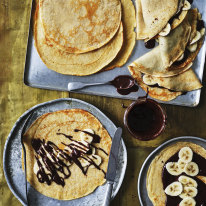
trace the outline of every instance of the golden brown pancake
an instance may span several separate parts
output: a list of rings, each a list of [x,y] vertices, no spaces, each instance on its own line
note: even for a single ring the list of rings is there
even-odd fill
[[[110,151],[111,143],[111,138],[106,130],[103,126],[98,119],[88,112],[84,110],[78,109],[72,109],[68,110],[62,110],[50,113],[45,114],[38,118],[29,128],[24,135],[24,143],[26,148],[27,162],[27,178],[31,185],[39,192],[46,196],[61,200],[69,200],[79,198],[87,195],[93,192],[98,186],[102,185],[105,181],[104,174],[107,170],[108,160]],[[61,149],[65,151],[66,146],[67,145],[73,142],[72,140],[80,141],[81,141],[81,132],[75,132],[74,129],[83,130],[88,129],[92,129],[95,134],[100,136],[100,143],[92,143],[95,147],[103,149],[108,155],[106,155],[103,151],[99,149],[95,149],[95,154],[102,158],[101,159],[100,170],[95,167],[90,166],[85,176],[82,171],[73,161],[69,167],[71,174],[67,179],[64,179],[65,184],[64,186],[60,185],[53,181],[51,182],[51,186],[45,183],[40,183],[37,178],[36,174],[34,172],[34,168],[36,160],[35,155],[39,157],[35,151],[32,145],[32,141],[40,139],[42,141],[44,140],[47,144],[49,140]],[[64,135],[68,135],[73,136],[71,140]],[[71,154],[69,150],[68,151],[67,155]],[[85,153],[85,157],[87,157]],[[88,156],[92,158],[94,157]],[[69,162],[67,161],[65,164]]]
[[[121,4],[119,0],[54,0],[39,0],[40,9],[40,13],[41,19],[46,37],[53,42],[55,46],[61,49],[70,53],[83,53],[97,49],[103,46],[109,42],[114,36],[117,32],[120,25],[121,19]]]
[[[111,41],[106,45],[94,51],[89,52],[82,54],[71,54],[67,52],[60,50],[54,46],[52,42],[45,37],[40,19],[39,13],[38,4],[37,5],[35,14],[34,25],[34,34],[35,44],[40,57],[47,67],[59,73],[70,75],[84,76],[92,74],[97,72],[110,63],[116,56],[120,50],[122,46],[123,42],[123,28],[120,24],[120,28],[117,33]]]
[[[181,148],[186,147],[190,147],[193,151],[194,152],[200,155],[205,158],[206,158],[206,150],[202,147],[198,145],[194,144],[190,142],[179,142],[177,143],[172,145],[166,148],[159,153],[154,159],[150,165],[147,175],[147,179],[146,183],[148,195],[154,206],[165,206],[166,199],[166,195],[163,188],[162,177],[162,171],[164,166],[168,159],[178,152]],[[200,179],[204,179],[204,177],[200,177]]]

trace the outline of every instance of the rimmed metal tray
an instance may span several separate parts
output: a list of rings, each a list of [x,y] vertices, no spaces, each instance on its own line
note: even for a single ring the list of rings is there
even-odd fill
[[[141,169],[139,175],[137,186],[139,201],[140,199],[141,206],[153,206],[153,205],[148,196],[147,190],[146,187],[147,172],[152,161],[163,149],[169,146],[178,142],[191,142],[201,146],[206,149],[206,140],[198,137],[184,136],[182,137],[178,137],[170,140],[164,143],[154,150],[147,158],[143,164]]]
[[[86,82],[102,82],[109,81],[113,79],[119,75],[129,75],[129,70],[128,72],[127,66],[140,56],[149,51],[149,50],[144,47],[143,41],[137,41],[135,47],[131,56],[128,61],[123,67],[114,69],[109,71],[102,72],[92,75],[84,77],[80,77],[60,74],[49,69],[45,65],[40,58],[36,49],[34,45],[34,41],[32,31],[32,18],[31,18],[26,60],[24,78],[24,83],[29,86],[34,87],[55,90],[67,91],[67,86],[69,82],[77,81]],[[128,94],[124,96],[119,94],[113,86],[109,85],[104,85],[100,86],[88,87],[74,92],[87,94],[103,96],[135,100],[139,96],[145,95],[145,92],[141,89],[137,92]],[[173,104],[176,105],[189,106],[193,107],[198,105],[200,98],[200,90],[196,90],[198,91],[193,91],[179,97],[172,101],[163,103]],[[206,43],[205,41],[192,67],[200,80],[202,80],[205,60]],[[206,2],[201,0],[195,0],[192,7],[197,7],[202,15],[204,22],[206,22]],[[134,6],[135,4],[135,0],[133,0]]]
[[[24,173],[22,169],[21,159],[22,155],[22,149],[20,141],[20,132],[23,125],[26,119],[31,111],[35,111],[36,116],[35,119],[39,116],[45,113],[66,109],[78,108],[83,109],[91,113],[100,120],[100,121],[107,130],[112,138],[117,128],[109,118],[104,115],[101,111],[92,105],[80,100],[69,98],[63,98],[43,103],[35,106],[30,109],[23,114],[17,121],[13,127],[9,135],[5,144],[3,158],[3,165],[5,177],[7,182],[10,189],[20,202],[24,205],[26,205],[26,200],[24,180]],[[31,206],[46,205],[50,206],[54,205],[58,205],[65,206],[63,205],[78,206],[99,206],[103,204],[103,202],[107,187],[106,184],[100,186],[92,193],[84,197],[78,199],[67,201],[62,201],[50,198],[43,195],[38,192],[29,184],[28,185],[29,202]],[[127,153],[125,145],[122,139],[119,152],[119,162],[117,168],[117,172],[116,176],[113,190],[112,194],[112,198],[116,195],[122,183],[124,177],[127,164]]]

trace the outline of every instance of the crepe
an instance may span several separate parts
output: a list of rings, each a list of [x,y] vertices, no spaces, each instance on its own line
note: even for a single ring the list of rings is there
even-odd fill
[[[148,92],[149,96],[156,99],[163,101],[170,101],[174,99],[182,94],[182,92],[177,92],[171,91],[167,89],[163,88],[149,86],[144,83],[142,79],[142,75],[141,72],[140,72],[133,67],[129,67],[129,70],[134,79],[135,79],[140,87],[146,92]]]
[[[136,0],[136,7],[137,15],[136,13],[137,23],[137,31],[136,29],[137,35],[137,39],[150,39],[162,31],[162,29],[166,26],[168,22],[176,13],[178,9],[179,1],[180,0],[169,0],[171,1],[165,0]]]
[[[79,198],[89,194],[93,192],[98,186],[102,185],[105,181],[104,174],[102,171],[95,168],[89,167],[85,176],[80,169],[76,164],[72,163],[69,167],[71,172],[71,176],[65,180],[65,185],[64,187],[53,182],[49,186],[45,183],[40,183],[34,173],[33,169],[35,162],[35,152],[31,144],[32,139],[39,139],[47,141],[45,142],[51,141],[56,144],[59,148],[63,149],[65,147],[64,144],[67,144],[71,141],[63,135],[61,135],[62,133],[73,136],[73,139],[79,141],[80,139],[80,132],[74,132],[75,129],[83,130],[86,129],[92,129],[96,134],[100,136],[100,143],[95,143],[94,145],[99,148],[101,148],[109,154],[111,145],[111,138],[106,130],[99,121],[98,119],[88,112],[84,110],[78,109],[72,109],[68,110],[63,110],[45,114],[38,118],[31,126],[24,135],[24,143],[26,148],[27,162],[27,179],[30,183],[37,191],[46,196],[61,200],[69,200]],[[105,173],[107,170],[109,156],[100,150],[99,149],[95,149],[96,154],[100,156],[102,160],[100,167]]]
[[[63,0],[39,0],[40,9],[40,13],[41,19],[46,37],[53,42],[56,46],[62,50],[72,53],[83,53],[97,49],[103,46],[111,40],[117,32],[121,22],[121,4],[119,0]]]
[[[94,51],[89,52],[82,54],[71,54],[67,52],[63,51],[59,49],[49,40],[45,37],[40,19],[39,13],[38,4],[37,5],[35,13],[34,26],[34,33],[35,45],[40,56],[42,60],[48,68],[53,70],[59,73],[70,75],[84,76],[92,74],[97,72],[110,63],[116,56],[120,50],[122,46],[123,42],[123,28],[120,24],[120,29],[111,41],[106,45]]]
[[[154,85],[158,84],[161,87],[169,89],[173,91],[187,92],[199,89],[203,86],[202,85],[196,75],[192,69],[191,67],[190,69],[183,73],[172,77],[163,78],[159,77],[155,77],[148,75],[144,75],[143,80],[145,82],[149,85]]]
[[[189,147],[196,153],[200,155],[205,158],[206,158],[206,150],[200,146],[192,143],[190,142],[179,142],[175,144],[166,148],[159,153],[154,159],[150,165],[147,175],[147,179],[146,183],[148,195],[154,206],[165,206],[166,199],[166,195],[163,188],[162,177],[162,173],[163,167],[169,158],[175,154],[183,147]],[[205,179],[205,177],[200,177],[200,179]]]
[[[123,29],[123,34],[124,38],[123,45],[120,51],[116,57],[104,70],[109,70],[114,68],[115,67],[120,67],[124,65],[127,61],[131,54],[136,42],[136,34],[134,30],[135,26],[136,28],[136,23],[135,10],[134,6],[131,0],[121,0],[122,10],[122,20],[124,31]]]
[[[139,58],[133,62],[130,66],[135,68],[143,73],[154,76],[159,77],[167,77],[174,76],[178,74],[182,73],[191,67],[191,63],[193,62],[200,50],[203,42],[203,37],[197,43],[198,45],[196,51],[192,52],[187,51],[186,48],[191,38],[191,33],[192,35],[196,34],[196,30],[191,32],[191,28],[195,27],[197,20],[197,10],[190,10],[187,16],[182,23],[176,29],[172,30],[168,36],[164,37],[159,37],[159,45],[149,52]],[[185,57],[182,61],[177,62],[178,58],[184,53]]]

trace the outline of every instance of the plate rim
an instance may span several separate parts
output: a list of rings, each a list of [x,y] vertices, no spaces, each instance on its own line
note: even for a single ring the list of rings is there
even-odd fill
[[[7,184],[10,190],[13,194],[20,202],[21,204],[26,205],[24,201],[18,195],[11,185],[12,185],[10,182],[8,173],[6,171],[6,157],[8,149],[8,145],[14,131],[19,123],[20,122],[32,111],[34,111],[39,108],[43,106],[48,105],[54,103],[62,102],[67,101],[73,101],[88,105],[90,107],[95,110],[101,115],[105,117],[112,123],[116,130],[117,128],[117,127],[107,115],[104,114],[100,109],[93,105],[85,101],[79,99],[73,98],[68,98],[60,98],[44,102],[33,106],[24,112],[16,121],[13,125],[13,126],[8,135],[4,145],[3,156],[3,173]],[[123,171],[122,171],[119,179],[119,183],[117,186],[116,190],[112,194],[111,199],[112,199],[116,196],[119,191],[121,186],[124,179],[127,166],[127,151],[123,138],[121,140],[124,153],[124,162]],[[96,117],[101,123],[102,125],[102,122]],[[65,200],[69,202],[71,200]],[[105,184],[108,182],[106,181],[104,184]],[[88,111],[88,112],[92,113],[89,111]]]
[[[142,186],[140,186],[142,178],[141,177],[148,161],[149,161],[156,152],[161,152],[161,150],[165,148],[168,145],[173,142],[183,140],[189,140],[187,141],[196,140],[201,141],[205,143],[206,143],[206,139],[200,138],[202,137],[188,136],[179,136],[181,137],[176,137],[167,141],[163,143],[152,151],[145,160],[142,165],[138,176],[137,186],[137,190],[139,201],[141,206],[145,206],[143,204],[142,197],[140,193],[140,187]]]

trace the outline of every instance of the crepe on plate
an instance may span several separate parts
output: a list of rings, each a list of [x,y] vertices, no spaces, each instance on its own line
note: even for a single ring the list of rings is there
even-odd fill
[[[179,142],[177,143],[172,145],[166,148],[159,153],[154,159],[150,165],[150,166],[147,173],[147,178],[146,183],[148,195],[154,206],[165,206],[166,199],[166,195],[163,188],[162,175],[163,168],[168,159],[178,152],[181,148],[185,147],[189,147],[193,150],[192,151],[200,155],[206,159],[206,150],[202,147],[193,143],[189,142]],[[206,178],[206,177],[200,176],[197,177],[205,182]]]
[[[97,50],[81,54],[72,54],[61,50],[56,47],[51,41],[47,39],[44,33],[40,19],[39,13],[39,9],[38,4],[36,6],[34,26],[34,33],[35,45],[40,56],[42,60],[46,65],[49,68],[59,73],[70,75],[75,75],[82,76],[89,75],[95,73],[99,71],[113,60],[121,49],[123,42],[123,28],[121,24],[119,29],[117,33],[114,37],[109,43]]]
[[[184,20],[176,29],[172,30],[168,36],[164,37],[159,37],[159,45],[133,62],[129,67],[133,67],[143,73],[154,76],[159,77],[168,77],[176,75],[181,73],[185,71],[191,67],[191,63],[196,57],[202,45],[203,41],[203,33],[200,39],[196,42],[192,42],[191,37],[191,33],[194,40],[196,37],[197,30],[195,25],[197,25],[197,15],[198,13],[197,8],[189,11],[187,16]],[[189,43],[193,43],[191,46],[197,45],[195,50],[188,49]],[[191,28],[194,28],[192,32]]]
[[[110,41],[114,36],[118,30],[121,22],[121,4],[119,0],[57,0],[39,0],[40,12],[41,19],[46,37],[53,42],[55,46],[61,49],[71,53],[83,53],[97,49],[101,47]]]
[[[68,110],[62,110],[45,114],[38,118],[29,128],[24,135],[24,143],[26,148],[27,162],[27,179],[36,190],[46,196],[61,200],[69,200],[79,198],[87,195],[91,193],[99,186],[105,182],[105,175],[107,168],[111,144],[111,138],[106,130],[99,121],[99,120],[87,111],[79,109],[72,109]],[[57,184],[53,180],[50,185],[44,183],[40,183],[37,178],[36,174],[34,172],[37,165],[35,155],[40,160],[39,156],[35,152],[32,141],[39,139],[47,143],[50,141],[52,142],[61,149],[68,152],[68,155],[74,153],[70,153],[70,147],[64,146],[70,144],[76,145],[75,141],[79,141],[83,143],[81,138],[82,132],[75,132],[75,128],[81,131],[89,131],[91,134],[91,130],[100,137],[100,143],[92,143],[96,148],[92,148],[92,155],[93,161],[95,161],[93,154],[101,160],[100,169],[95,167],[89,166],[85,176],[77,165],[72,162],[69,165],[69,169],[71,174],[68,178],[64,179],[65,184],[64,186]],[[56,157],[60,158],[61,154],[59,152]],[[97,148],[101,148],[107,153],[107,155],[101,150]],[[85,162],[81,160],[81,166]],[[70,162],[62,160],[66,164]],[[46,170],[44,166],[45,172]]]
[[[170,1],[166,0],[136,0],[136,6],[137,16],[136,14],[137,22],[137,38],[138,40],[142,39],[146,39],[146,40],[150,39],[154,37],[162,31],[167,25],[169,21],[169,27],[172,29],[176,28],[184,19],[186,15],[189,8],[188,6],[185,6],[185,1],[174,0]]]

